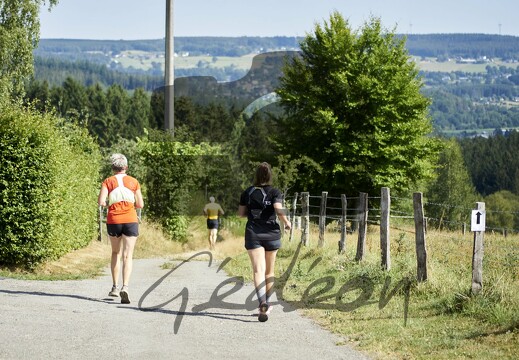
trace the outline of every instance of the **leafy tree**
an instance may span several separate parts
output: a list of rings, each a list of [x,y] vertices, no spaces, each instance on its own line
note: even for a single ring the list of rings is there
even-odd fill
[[[41,4],[49,4],[49,9],[59,1],[57,0],[5,0],[0,2],[0,65],[0,96],[16,94],[22,90],[23,80],[33,72],[33,50],[37,46],[39,39],[39,12]]]
[[[68,118],[74,117],[83,124],[86,124],[88,117],[88,99],[85,87],[71,77],[68,77],[63,84],[62,89],[62,94],[60,110],[63,117]]]
[[[154,164],[146,168],[146,174],[142,181],[146,187],[148,216],[160,222],[167,233],[174,239],[180,241],[187,241],[187,227],[190,213],[189,204],[199,188],[202,172],[203,159],[207,156],[221,155],[220,148],[211,146],[207,144],[194,145],[190,143],[183,143],[165,139],[161,141],[151,141],[147,138],[138,139],[139,153],[143,164]]]
[[[134,92],[132,96],[129,111],[129,115],[127,121],[127,128],[128,128],[126,136],[128,138],[134,138],[138,136],[142,135],[145,128],[149,128],[149,120],[151,112],[150,105],[150,100],[148,96],[145,91],[141,88],[137,88]]]
[[[495,135],[488,138],[479,137],[468,139],[461,139],[460,142],[464,158],[473,182],[478,192],[485,196],[492,194],[501,190],[507,190],[518,193],[519,185],[519,158],[516,153],[519,146],[519,132],[514,130],[508,132],[504,135],[500,134]]]
[[[107,105],[109,112],[109,116],[107,119],[106,123],[108,127],[106,130],[109,134],[111,140],[108,145],[113,144],[115,139],[119,137],[123,137],[128,138],[126,131],[127,130],[126,123],[128,117],[130,106],[130,99],[126,91],[119,85],[113,85],[107,89],[106,95]]]
[[[32,103],[32,104],[36,110],[43,112],[47,109],[50,101],[50,90],[48,82],[46,81],[41,82],[37,81],[32,81],[28,83],[25,89],[25,97],[26,103]]]
[[[485,204],[487,216],[486,219],[486,226],[491,229],[503,228],[512,229],[519,229],[519,219],[516,215],[519,209],[519,196],[507,190],[497,192],[485,197]]]
[[[421,84],[416,66],[409,58],[404,46],[405,41],[396,37],[394,33],[383,30],[379,19],[371,18],[358,33],[352,30],[347,21],[336,11],[324,25],[316,25],[313,34],[309,34],[301,43],[301,56],[287,63],[277,91],[281,104],[288,114],[281,122],[279,141],[282,152],[295,158],[306,156],[321,166],[322,172],[300,176],[300,186],[310,191],[326,190],[337,193],[375,192],[383,185],[398,191],[406,189],[431,174],[434,157],[439,149],[438,142],[427,136],[432,130],[431,122],[427,116],[428,99],[420,93]]]
[[[428,217],[432,218],[434,223],[439,227],[454,228],[460,223],[467,222],[470,215],[469,209],[473,206],[477,199],[475,188],[471,181],[470,176],[464,162],[460,145],[455,139],[450,139],[445,142],[445,146],[440,153],[436,179],[431,184],[426,194],[428,201],[426,208],[426,212]]]
[[[165,104],[164,99],[164,88],[162,88],[153,92],[151,96],[150,103],[151,107],[150,124],[153,129],[164,129]],[[174,110],[176,115],[176,107]]]

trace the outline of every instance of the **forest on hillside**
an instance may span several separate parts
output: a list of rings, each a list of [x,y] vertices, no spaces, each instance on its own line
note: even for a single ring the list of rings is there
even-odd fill
[[[482,56],[490,58],[497,58],[519,60],[519,37],[499,35],[475,34],[412,34],[404,35],[398,35],[406,38],[406,47],[409,53],[414,56],[435,57],[443,56],[452,57],[476,58]],[[193,55],[228,56],[232,57],[255,53],[282,50],[298,50],[302,37],[288,37],[284,36],[268,37],[175,37],[175,52],[180,53],[189,53]],[[117,54],[123,51],[133,50],[151,52],[164,52],[164,39],[142,40],[86,40],[64,39],[41,39],[38,46],[34,52],[36,56],[49,57],[58,57],[70,60],[87,59],[101,62],[106,61],[106,54]]]

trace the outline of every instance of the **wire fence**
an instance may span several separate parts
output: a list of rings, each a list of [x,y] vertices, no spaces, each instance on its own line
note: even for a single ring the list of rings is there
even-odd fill
[[[471,215],[475,209],[456,205],[423,202],[421,193],[417,193],[420,200],[417,208],[416,198],[389,197],[389,189],[385,198],[377,196],[371,197],[361,193],[359,197],[329,196],[325,191],[321,195],[295,194],[287,197],[285,202],[295,229],[301,229],[301,240],[306,246],[308,242],[308,222],[319,228],[319,246],[323,244],[325,232],[340,232],[339,253],[343,247],[346,234],[358,233],[356,260],[362,260],[365,233],[368,226],[380,228],[381,245],[383,266],[389,267],[390,246],[389,229],[398,231],[398,234],[413,234],[415,239],[418,268],[418,278],[427,279],[427,253],[426,234],[433,231],[436,245],[434,254],[437,258],[449,255],[441,253],[447,251],[460,251],[465,261],[470,261],[472,256],[473,267],[480,267],[479,274],[483,270],[483,233],[492,234],[492,241],[485,241],[485,264],[493,269],[506,271],[511,270],[519,276],[519,230],[514,228],[501,228],[485,227],[483,231],[471,232]],[[448,220],[429,215],[427,209],[434,213],[447,213],[447,209],[456,209],[458,214],[466,214],[462,221]],[[510,212],[485,209],[485,214],[505,214],[513,217],[514,224],[519,216],[519,212]],[[473,235],[473,245],[468,241],[469,235]],[[481,280],[473,279],[473,284],[478,284]],[[482,202],[474,205],[485,207]],[[479,273],[473,270],[473,277]],[[384,266],[384,259],[389,263]],[[449,244],[449,250],[444,247]],[[420,276],[420,266],[423,272]],[[444,239],[438,243],[438,239]]]
[[[428,226],[433,227],[439,230],[446,228],[450,230],[457,229],[464,233],[470,228],[470,215],[474,208],[470,208],[463,206],[441,203],[423,202],[425,215]],[[401,222],[407,220],[412,223],[414,218],[412,198],[391,197],[391,212],[390,218]],[[341,197],[327,196],[327,200],[325,216],[327,223],[341,220],[343,207]],[[378,225],[380,222],[380,208],[372,204],[378,203],[381,198],[378,196],[368,196],[368,202],[370,206],[368,209],[368,222],[373,225]],[[466,214],[465,219],[461,220],[450,220],[443,218],[439,218],[429,214],[428,210],[436,208],[435,214],[442,212],[442,209],[457,209],[458,213],[462,213]],[[347,210],[346,220],[352,222],[358,222],[358,205],[359,197],[346,197],[347,203]],[[310,218],[317,219],[320,217],[319,212],[321,205],[322,195],[309,195]],[[511,222],[515,224],[519,224],[519,211],[508,211],[494,210],[488,207],[485,209],[487,221],[495,215],[504,214],[512,218]],[[495,233],[500,233],[506,236],[510,234],[519,234],[519,228],[503,226],[502,227],[490,226],[485,226],[485,231]],[[301,195],[297,195],[295,216],[301,216],[302,212]],[[285,200],[289,209],[291,209],[295,195],[288,195]]]

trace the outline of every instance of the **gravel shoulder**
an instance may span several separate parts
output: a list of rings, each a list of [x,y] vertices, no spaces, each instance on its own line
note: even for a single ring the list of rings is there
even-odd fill
[[[131,304],[122,305],[119,298],[108,298],[111,283],[108,267],[103,276],[92,280],[70,281],[31,281],[0,278],[0,359],[69,359],[73,358],[92,359],[115,357],[132,359],[258,359],[265,355],[280,359],[338,359],[363,360],[369,358],[344,344],[343,340],[324,330],[285,303],[277,302],[267,322],[261,324],[253,314],[257,305],[253,297],[254,290],[252,284],[236,282],[227,276],[216,261],[211,262],[206,254],[190,262],[173,261],[173,269],[162,269],[167,259],[153,259],[135,260],[130,288]]]

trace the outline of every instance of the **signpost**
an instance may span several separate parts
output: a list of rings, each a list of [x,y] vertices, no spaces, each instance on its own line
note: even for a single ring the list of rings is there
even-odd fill
[[[472,264],[472,282],[471,293],[476,296],[482,289],[483,252],[483,242],[485,227],[485,202],[476,202],[476,209],[472,211],[471,222],[471,229],[474,233],[474,242]]]
[[[485,226],[486,214],[485,210],[472,210],[471,223],[471,230],[472,232],[479,231],[485,231]]]

